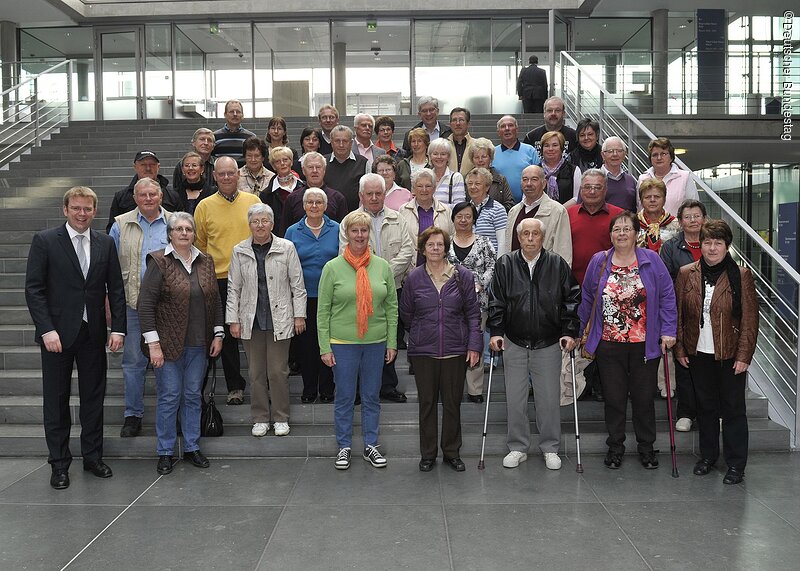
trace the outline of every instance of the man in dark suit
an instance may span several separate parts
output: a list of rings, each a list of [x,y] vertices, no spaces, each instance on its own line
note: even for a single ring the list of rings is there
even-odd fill
[[[68,222],[64,225],[39,232],[33,238],[28,259],[25,290],[27,304],[34,323],[36,340],[41,345],[44,427],[52,473],[50,484],[55,490],[69,487],[68,471],[72,458],[69,447],[71,421],[69,403],[73,364],[77,362],[80,400],[81,448],[84,469],[101,478],[112,477],[112,471],[103,461],[103,403],[105,394],[107,365],[105,349],[107,336],[105,302],[107,294],[111,313],[111,333],[107,346],[112,352],[122,348],[126,326],[125,295],[118,256],[112,238],[90,228],[97,211],[97,195],[87,187],[73,187],[64,196],[63,210]]]
[[[532,54],[529,59],[529,66],[523,69],[520,73],[517,83],[517,93],[523,104],[523,113],[543,113],[543,106],[548,94],[548,85],[546,73],[544,70],[538,67],[538,57]]]

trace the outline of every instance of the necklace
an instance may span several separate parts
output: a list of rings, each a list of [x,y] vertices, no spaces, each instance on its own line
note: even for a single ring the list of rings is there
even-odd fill
[[[306,225],[309,229],[314,230],[320,230],[324,225],[325,223],[323,218],[321,222],[318,226],[313,226],[309,225],[308,220],[307,218],[306,223]]]
[[[686,241],[687,247],[691,249],[699,249],[700,247],[700,243],[698,242],[692,242]]]

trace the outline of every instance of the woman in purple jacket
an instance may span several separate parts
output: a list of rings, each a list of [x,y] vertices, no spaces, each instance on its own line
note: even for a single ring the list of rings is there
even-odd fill
[[[613,248],[594,254],[588,266],[582,288],[582,300],[578,310],[582,332],[590,325],[585,347],[588,353],[595,354],[604,389],[608,452],[604,462],[609,469],[620,468],[624,451],[627,402],[630,394],[633,422],[641,464],[646,469],[655,469],[659,465],[653,447],[656,437],[656,427],[654,401],[659,363],[662,352],[676,344],[677,312],[673,285],[668,271],[658,254],[650,250],[635,247],[640,222],[635,214],[625,211],[612,218],[609,229]]]
[[[450,238],[445,230],[431,226],[419,236],[418,249],[425,257],[426,262],[412,271],[405,281],[399,307],[402,320],[409,330],[408,355],[414,368],[419,402],[419,424],[421,459],[418,468],[424,472],[432,471],[436,461],[438,444],[437,407],[440,396],[443,405],[441,443],[444,463],[460,473],[466,469],[459,455],[461,444],[460,403],[463,392],[467,366],[474,367],[480,360],[483,339],[480,327],[480,307],[475,290],[473,273],[461,266],[452,264],[445,259],[450,248]]]

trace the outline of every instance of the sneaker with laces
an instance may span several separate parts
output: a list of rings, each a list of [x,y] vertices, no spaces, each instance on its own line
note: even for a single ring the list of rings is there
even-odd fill
[[[266,435],[269,430],[269,423],[256,422],[253,426],[251,431],[251,435],[255,437],[262,437]]]
[[[364,460],[370,462],[373,467],[379,468],[386,467],[387,463],[387,460],[380,452],[377,445],[369,445],[365,447],[363,455]]]
[[[289,434],[290,428],[287,422],[274,422],[274,432],[276,436],[285,436]]]
[[[683,432],[687,432],[691,431],[692,425],[692,420],[686,417],[678,419],[674,428],[678,431]]]
[[[350,466],[351,448],[340,448],[337,456],[335,462],[335,468],[338,470],[347,470]]]
[[[562,464],[561,460],[557,453],[545,453],[543,454],[546,465],[547,468],[551,470],[559,470]]]
[[[512,451],[504,457],[503,462],[503,466],[507,468],[514,468],[518,467],[520,463],[527,460],[527,454],[520,451]]]

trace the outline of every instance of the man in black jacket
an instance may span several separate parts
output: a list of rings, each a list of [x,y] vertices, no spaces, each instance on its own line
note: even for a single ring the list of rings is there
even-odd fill
[[[109,219],[106,228],[106,233],[110,232],[117,216],[138,208],[134,198],[134,186],[142,177],[157,180],[162,190],[162,205],[166,211],[173,212],[180,210],[180,197],[170,186],[167,178],[159,174],[160,162],[155,153],[149,150],[141,150],[135,156],[133,164],[135,173],[127,187],[115,193],[111,205]]]
[[[526,460],[530,442],[530,422],[528,416],[528,377],[532,379],[536,403],[536,422],[540,438],[539,446],[548,469],[557,470],[562,466],[558,453],[561,434],[560,395],[561,350],[568,351],[574,349],[579,327],[577,308],[580,301],[580,289],[566,261],[558,255],[543,249],[545,228],[539,219],[524,219],[517,227],[521,249],[499,257],[496,264],[491,288],[487,326],[491,334],[490,347],[493,351],[504,351],[508,430],[507,443],[510,452],[503,460],[504,467],[513,468]]]
[[[523,69],[520,73],[517,83],[517,93],[523,104],[523,113],[542,113],[544,109],[544,102],[547,97],[548,91],[548,86],[546,72],[542,69],[538,67],[538,57],[532,54],[529,59],[529,66]]]

